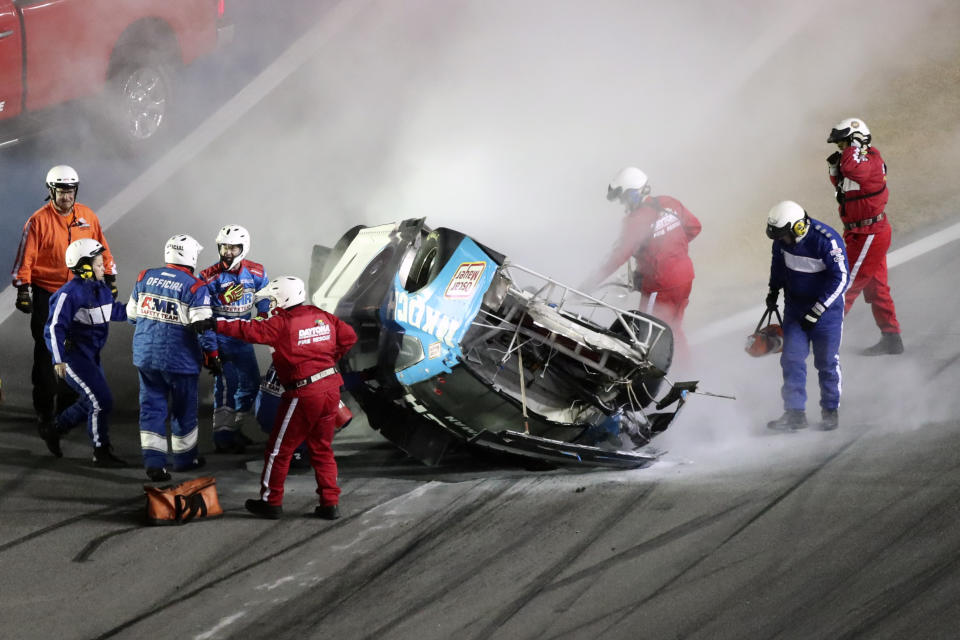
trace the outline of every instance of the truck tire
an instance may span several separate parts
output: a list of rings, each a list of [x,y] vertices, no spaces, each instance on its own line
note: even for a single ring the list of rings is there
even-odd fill
[[[103,114],[105,127],[122,150],[134,151],[152,144],[166,132],[171,111],[174,104],[174,90],[170,65],[159,54],[142,52],[127,54],[119,51],[116,57],[118,62],[112,67],[103,98]]]

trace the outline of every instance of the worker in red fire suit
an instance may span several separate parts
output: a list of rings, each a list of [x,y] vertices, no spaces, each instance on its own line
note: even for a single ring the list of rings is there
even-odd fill
[[[885,212],[889,194],[886,183],[886,165],[878,150],[871,145],[871,134],[866,124],[860,118],[849,118],[838,123],[832,130],[827,141],[836,144],[839,150],[828,157],[829,177],[836,191],[845,242],[851,267],[851,284],[845,295],[845,313],[848,313],[856,298],[863,292],[865,301],[871,305],[875,321],[881,332],[881,340],[862,352],[867,355],[898,354],[904,352],[900,329],[887,280],[887,266],[886,255],[890,245],[892,230]]]
[[[302,280],[294,277],[282,277],[273,280],[256,294],[256,300],[269,299],[274,313],[265,318],[245,319],[209,319],[193,324],[198,331],[213,328],[218,334],[253,343],[269,345],[274,349],[272,357],[278,380],[285,388],[264,455],[260,499],[246,500],[246,509],[258,517],[273,519],[281,518],[284,484],[294,450],[305,440],[315,474],[319,504],[315,510],[316,516],[327,519],[339,518],[339,488],[337,484],[337,467],[331,445],[336,426],[342,379],[335,365],[356,342],[356,334],[350,326],[335,316],[305,302],[305,289]]]
[[[667,322],[673,333],[677,356],[683,362],[688,356],[688,347],[682,328],[683,315],[688,303],[694,277],[693,264],[688,254],[688,244],[701,232],[701,223],[680,201],[669,196],[650,196],[651,189],[646,174],[637,168],[627,167],[621,171],[608,186],[608,201],[617,201],[624,205],[626,213],[618,240],[608,257],[588,279],[583,288],[589,291],[632,257],[635,265],[631,275],[633,288],[641,292],[640,310]]]

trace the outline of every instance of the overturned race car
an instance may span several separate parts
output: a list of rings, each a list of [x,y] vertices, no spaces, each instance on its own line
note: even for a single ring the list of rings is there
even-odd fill
[[[463,447],[525,458],[548,464],[579,464],[625,468],[645,467],[659,456],[646,445],[669,426],[697,382],[670,383],[666,378],[673,355],[673,339],[669,326],[649,315],[619,309],[516,264],[460,232],[445,228],[429,229],[422,218],[371,227],[355,226],[331,249],[315,246],[309,288],[312,303],[348,321],[358,333],[358,343],[340,364],[348,388],[374,428],[408,454],[427,464],[439,464],[448,454]]]

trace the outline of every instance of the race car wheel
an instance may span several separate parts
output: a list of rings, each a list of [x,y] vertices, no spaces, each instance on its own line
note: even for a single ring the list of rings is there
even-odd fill
[[[448,229],[442,228],[433,231],[424,238],[410,267],[405,286],[406,290],[410,292],[417,291],[427,286],[433,281],[449,260],[454,251],[463,239],[464,235]]]

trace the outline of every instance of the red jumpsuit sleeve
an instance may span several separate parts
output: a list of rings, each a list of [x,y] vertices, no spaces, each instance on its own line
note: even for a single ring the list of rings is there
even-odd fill
[[[333,316],[336,320],[337,352],[334,360],[339,360],[354,346],[357,341],[357,337],[355,332],[351,325]]]
[[[594,272],[588,281],[587,288],[592,287],[604,280],[632,256],[638,252],[650,237],[650,222],[644,217],[635,213],[627,216],[623,221],[618,239],[607,258]]]
[[[285,333],[285,320],[280,314],[264,319],[217,319],[217,325],[216,330],[219,334],[235,338],[251,343],[270,345],[275,345],[281,341]]]
[[[701,221],[685,207],[683,209],[683,227],[687,237],[688,242],[698,236],[702,229]]]
[[[874,163],[870,162],[858,161],[857,159],[860,149],[852,146],[843,150],[839,164],[840,170],[840,174],[844,177],[862,184],[870,175],[874,168]],[[836,186],[836,178],[831,177],[832,180]]]

